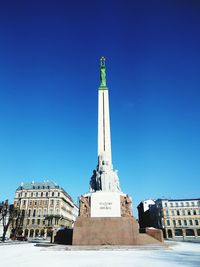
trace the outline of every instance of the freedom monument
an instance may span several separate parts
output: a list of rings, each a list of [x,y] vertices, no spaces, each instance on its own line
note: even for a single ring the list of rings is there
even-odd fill
[[[89,193],[85,194],[80,197],[79,215],[74,225],[72,245],[129,245],[149,243],[155,243],[159,241],[146,234],[139,234],[139,226],[132,214],[132,199],[121,191],[119,179],[117,171],[113,168],[112,159],[110,125],[109,102],[109,92],[106,83],[106,68],[105,59],[103,56],[100,60],[100,86],[98,90],[98,163],[90,180],[90,186]]]

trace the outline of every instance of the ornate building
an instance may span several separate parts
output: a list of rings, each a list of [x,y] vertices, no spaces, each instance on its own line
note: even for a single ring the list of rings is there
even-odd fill
[[[153,227],[157,228],[162,229],[166,238],[181,238],[179,237],[186,238],[193,237],[200,238],[200,198],[196,199],[157,199],[156,201],[150,200],[146,200],[142,202],[138,205],[139,220],[140,228],[149,227]]]
[[[21,213],[21,229],[23,235],[29,237],[34,238],[38,236],[45,237],[49,235],[49,237],[54,230],[54,232],[62,226],[70,228],[72,227],[77,215],[78,211],[78,207],[74,203],[71,197],[60,186],[53,182],[49,181],[43,181],[45,182],[40,182],[22,183],[17,189],[15,195],[14,202],[14,206],[18,207]]]

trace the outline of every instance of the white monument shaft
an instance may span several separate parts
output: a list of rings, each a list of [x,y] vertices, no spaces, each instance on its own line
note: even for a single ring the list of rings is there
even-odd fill
[[[111,143],[110,128],[110,124],[109,105],[109,100],[108,89],[103,89],[99,88],[98,93],[98,156],[100,156],[104,155],[105,160],[110,164],[108,165],[112,165],[111,150]]]

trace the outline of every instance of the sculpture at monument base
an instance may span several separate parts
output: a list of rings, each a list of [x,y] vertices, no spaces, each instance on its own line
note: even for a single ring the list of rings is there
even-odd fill
[[[120,202],[121,216],[124,217],[130,217],[132,216],[131,205],[132,201],[130,197],[127,195],[120,195]],[[79,216],[82,217],[90,217],[91,215],[90,198],[89,196],[81,196],[79,202]]]
[[[79,206],[79,216],[84,217],[90,217],[90,208],[89,201],[89,197],[80,196],[82,197],[80,197]]]

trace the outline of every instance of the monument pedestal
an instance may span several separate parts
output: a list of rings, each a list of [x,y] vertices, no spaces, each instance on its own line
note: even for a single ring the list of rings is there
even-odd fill
[[[136,221],[133,217],[101,217],[97,218],[87,217],[78,217],[76,221],[74,226],[73,237],[73,245],[132,245],[136,243],[139,235],[138,225]]]
[[[136,220],[132,215],[131,210],[131,198],[121,192],[103,192],[101,191],[99,192],[90,193],[85,195],[80,198],[80,212],[79,216],[75,222],[73,232],[73,236],[72,245],[134,245],[157,244],[161,244],[162,240],[162,231],[160,230],[150,232],[146,231],[140,235],[139,230],[139,226]]]

